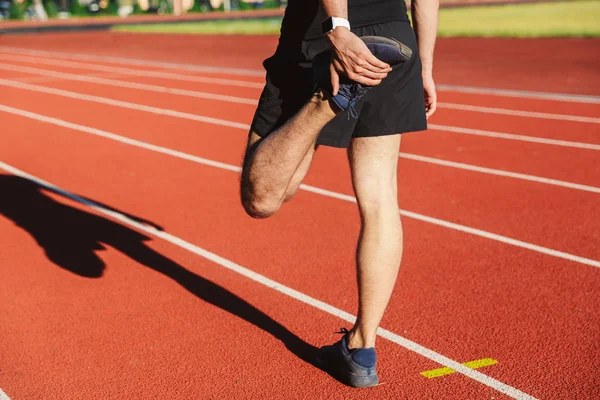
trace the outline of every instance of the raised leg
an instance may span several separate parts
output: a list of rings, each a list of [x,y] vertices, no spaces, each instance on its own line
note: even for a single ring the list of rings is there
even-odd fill
[[[254,218],[266,218],[278,211],[282,204],[294,195],[307,172],[316,148],[315,143],[320,132],[323,128],[336,114],[327,100],[320,94],[315,94],[311,99],[296,115],[280,128],[268,136],[261,139],[254,131],[250,134],[242,171],[241,188],[241,195],[242,203],[247,213]]]

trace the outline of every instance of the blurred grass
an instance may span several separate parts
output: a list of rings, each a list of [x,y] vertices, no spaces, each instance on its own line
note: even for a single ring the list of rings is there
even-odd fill
[[[440,9],[439,36],[444,37],[466,36],[473,37],[600,37],[600,1],[595,0],[547,3],[520,4],[450,8]],[[206,34],[278,34],[281,21],[280,17],[256,20],[228,20],[166,24],[124,25],[113,27],[113,31],[128,32]]]
[[[579,1],[506,5],[501,5],[442,9],[440,13],[439,36],[452,37],[458,36],[483,37],[595,37],[600,36],[600,1]]]
[[[194,22],[190,22],[163,24],[120,25],[112,28],[113,31],[126,32],[165,33],[204,34],[235,34],[260,35],[279,34],[281,22],[281,18],[267,18],[263,19],[225,20]]]

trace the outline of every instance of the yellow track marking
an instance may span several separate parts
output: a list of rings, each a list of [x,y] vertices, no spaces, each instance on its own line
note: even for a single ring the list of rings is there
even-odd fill
[[[448,367],[436,369],[420,372],[420,374],[430,379],[455,373],[456,371]],[[487,366],[493,365],[499,362],[495,360],[490,358],[481,359],[468,362],[461,364],[467,367],[472,369],[476,369]]]

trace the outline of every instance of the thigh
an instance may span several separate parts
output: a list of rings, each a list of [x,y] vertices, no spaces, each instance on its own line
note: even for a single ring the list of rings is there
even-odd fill
[[[350,144],[348,152],[354,190],[361,209],[368,205],[377,205],[384,201],[392,201],[397,202],[397,166],[401,139],[399,134],[385,136],[353,138]]]
[[[308,172],[310,166],[314,155],[319,145],[315,144],[315,146],[311,147],[304,156],[289,185],[286,195],[286,199],[291,199],[298,189],[304,178]],[[251,159],[256,148],[264,138],[254,131],[250,131],[248,138],[243,162],[242,179],[242,184],[244,184],[251,165]]]

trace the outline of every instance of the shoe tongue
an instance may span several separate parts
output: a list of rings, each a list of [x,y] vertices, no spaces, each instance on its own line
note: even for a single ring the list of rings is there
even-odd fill
[[[364,367],[369,368],[373,367],[376,363],[376,354],[374,348],[359,348],[351,350],[351,356],[353,361]]]

